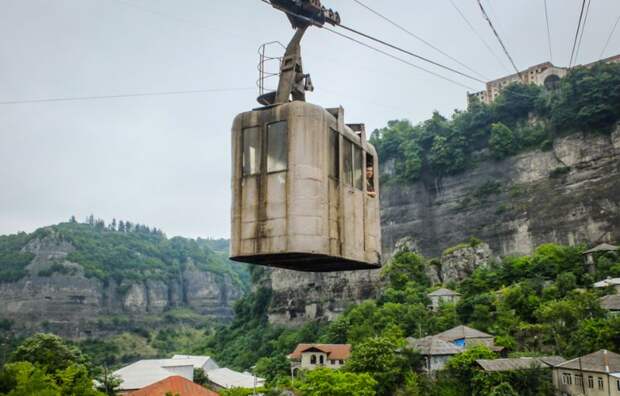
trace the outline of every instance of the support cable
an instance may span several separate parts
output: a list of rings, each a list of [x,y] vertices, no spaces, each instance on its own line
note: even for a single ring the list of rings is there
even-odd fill
[[[606,50],[607,50],[609,44],[617,27],[620,22],[620,14],[612,28],[604,46],[599,56],[599,59],[602,59]]]
[[[588,18],[590,6],[591,4],[591,0],[588,0],[582,26],[575,54],[575,63],[577,63],[584,33]]]
[[[573,42],[570,59],[569,62],[569,69],[571,68],[573,64],[573,60],[577,43],[581,26],[582,21],[585,7],[586,0],[582,0],[581,10],[580,13],[577,27],[575,35]]]
[[[482,4],[481,0],[477,0],[479,6],[482,13],[484,17],[487,21],[495,36],[500,44],[502,48],[520,79],[523,80],[522,76],[513,59],[500,37],[491,20],[485,10]]]
[[[400,30],[413,37],[424,44],[429,47],[448,58],[473,73],[484,79],[489,80],[489,78],[481,74],[439,48],[428,41],[399,24],[395,22],[391,19],[379,12],[373,9],[359,0],[352,0],[357,4],[386,21]]]
[[[544,7],[546,23],[547,33],[548,48],[549,50],[550,62],[553,63],[552,43],[551,36],[551,31],[550,26],[548,9],[547,0],[544,0]]]

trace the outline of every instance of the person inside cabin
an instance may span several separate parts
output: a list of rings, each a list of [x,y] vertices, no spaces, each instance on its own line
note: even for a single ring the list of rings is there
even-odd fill
[[[372,197],[376,197],[376,193],[374,187],[374,170],[373,166],[368,165],[366,169],[367,190],[367,194]]]

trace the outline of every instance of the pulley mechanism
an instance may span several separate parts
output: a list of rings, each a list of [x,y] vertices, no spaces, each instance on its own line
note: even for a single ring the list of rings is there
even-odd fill
[[[305,101],[305,92],[314,90],[310,75],[303,72],[300,43],[307,28],[313,25],[321,28],[326,23],[337,26],[341,21],[339,13],[324,7],[319,0],[269,0],[273,7],[286,13],[292,26],[296,31],[286,50],[281,62],[279,80],[277,91],[261,94],[256,100],[261,104],[267,106],[287,103],[291,101]]]

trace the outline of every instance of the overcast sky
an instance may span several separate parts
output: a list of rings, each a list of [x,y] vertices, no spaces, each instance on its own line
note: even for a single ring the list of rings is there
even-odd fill
[[[106,220],[125,219],[162,228],[167,234],[194,237],[229,237],[230,127],[235,114],[256,107],[257,49],[261,43],[276,40],[286,43],[293,33],[285,16],[258,0],[0,0],[0,102],[35,99],[115,95],[186,90],[250,88],[228,92],[0,105],[0,234],[28,231],[65,220],[75,214],[80,220],[91,213]],[[310,29],[303,42],[304,68],[311,73],[317,91],[309,95],[309,101],[328,107],[344,105],[347,122],[365,122],[370,130],[384,126],[389,119],[405,118],[419,123],[437,109],[445,115],[465,106],[467,89],[437,78],[320,29]],[[448,0],[365,0],[365,2],[490,79],[509,74],[507,59],[502,56],[503,67],[462,20]],[[543,0],[485,0],[488,11],[520,69],[549,60]],[[460,67],[349,0],[323,0],[326,5],[339,11],[345,23],[451,66]],[[620,12],[619,0],[592,0],[578,63],[596,61]],[[567,65],[582,0],[548,0],[554,64]],[[502,53],[474,0],[453,0],[499,57]],[[620,25],[606,52],[607,57],[620,52]],[[479,91],[484,85],[442,72]]]

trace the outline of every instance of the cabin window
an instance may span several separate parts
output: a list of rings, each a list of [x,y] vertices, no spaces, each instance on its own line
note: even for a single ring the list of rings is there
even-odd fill
[[[363,175],[362,171],[363,167],[363,152],[360,147],[353,145],[354,167],[354,184],[357,189],[363,190]]]
[[[366,169],[365,167],[366,175],[366,191],[370,197],[376,197],[375,186],[375,177],[374,160],[373,156],[367,153],[366,156]]]
[[[329,142],[329,176],[337,180],[339,179],[339,150],[340,145],[339,140],[339,133],[332,129],[330,133]]]
[[[349,140],[345,139],[343,141],[343,156],[344,178],[344,182],[348,185],[353,186],[353,144]]]
[[[245,176],[258,174],[260,171],[261,149],[260,140],[260,128],[256,127],[243,129],[243,137],[242,135],[243,143],[243,175]]]
[[[288,154],[288,135],[287,122],[283,121],[267,125],[267,172],[275,172],[287,170]]]

